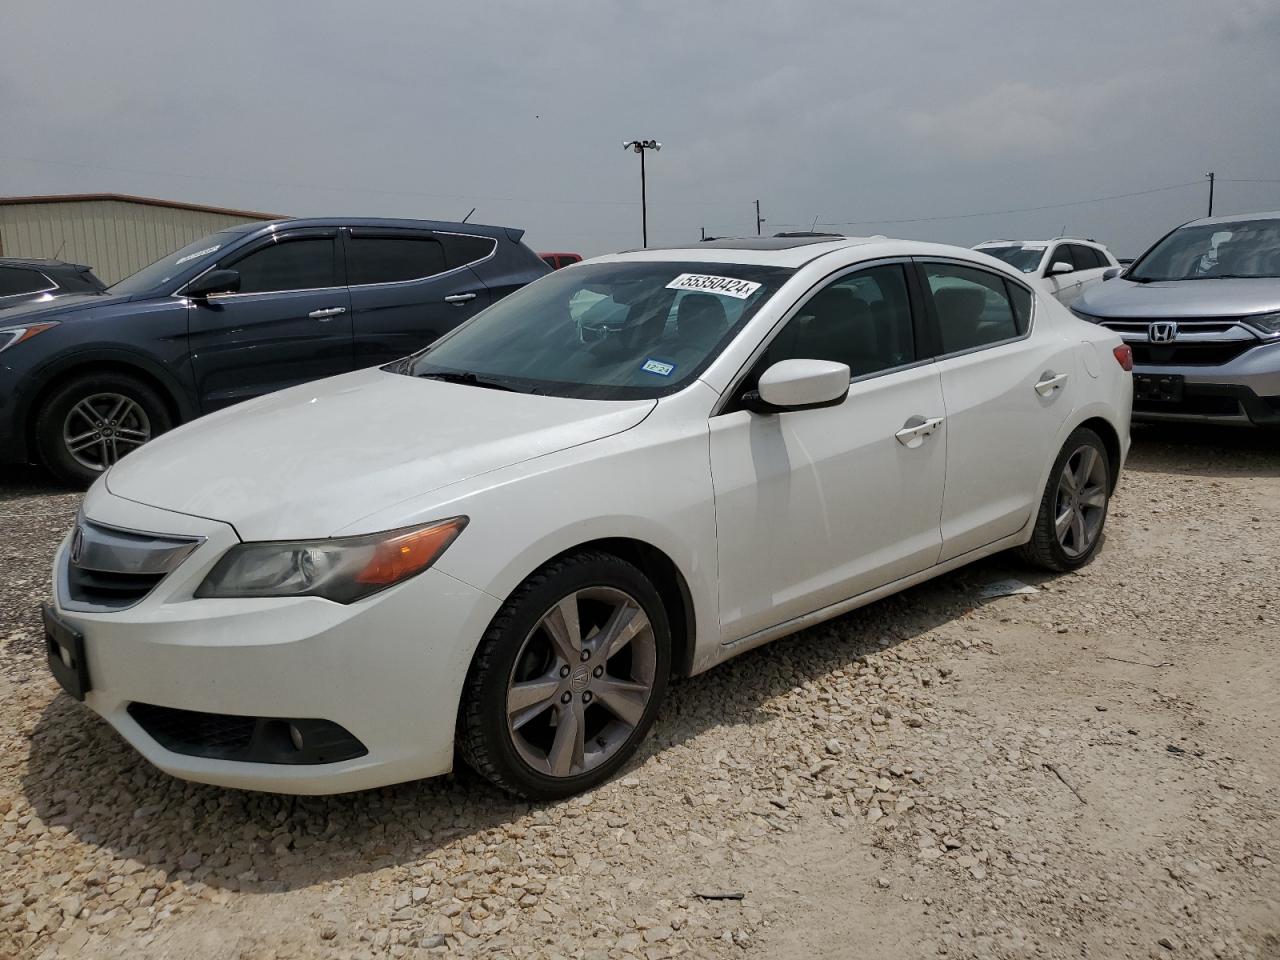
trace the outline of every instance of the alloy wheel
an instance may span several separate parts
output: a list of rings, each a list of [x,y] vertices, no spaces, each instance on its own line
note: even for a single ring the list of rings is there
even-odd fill
[[[64,419],[62,437],[65,448],[72,458],[83,467],[100,472],[105,470],[125,455],[151,439],[152,425],[145,411],[139,403],[125,395],[111,392],[90,394],[73,405]]]
[[[516,659],[508,683],[506,702],[508,736],[522,760],[537,773],[557,778],[573,777],[597,767],[625,745],[641,722],[651,699],[657,666],[657,649],[653,627],[643,608],[632,596],[617,588],[598,586],[574,591],[545,612],[525,639]]]
[[[1081,445],[1065,460],[1058,484],[1055,505],[1055,530],[1059,544],[1070,559],[1078,558],[1090,550],[1100,533],[1104,521],[1107,502],[1107,479],[1105,462],[1093,445]]]

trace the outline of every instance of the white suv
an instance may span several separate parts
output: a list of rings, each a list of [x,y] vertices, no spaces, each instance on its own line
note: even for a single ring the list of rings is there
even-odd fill
[[[1026,274],[1032,274],[1042,279],[1049,292],[1064,305],[1069,305],[1088,289],[1119,273],[1122,267],[1105,246],[1094,241],[1065,238],[1056,238],[1046,241],[991,240],[977,245],[974,249],[1006,262]]]

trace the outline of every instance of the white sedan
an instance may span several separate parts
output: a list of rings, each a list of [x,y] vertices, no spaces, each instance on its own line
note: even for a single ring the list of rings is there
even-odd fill
[[[671,676],[695,674],[737,654],[1008,547],[1050,570],[1072,570],[1093,558],[1129,444],[1130,353],[1114,333],[1079,320],[1000,261],[961,248],[893,240],[788,238],[718,242],[604,257],[553,273],[492,306],[421,352],[394,364],[299,386],[203,418],[150,443],[115,466],[93,486],[54,563],[54,602],[44,609],[50,667],[66,690],[99,713],[156,766],[182,778],[235,787],[304,794],[354,790],[449,772],[457,753],[501,788],[533,799],[565,796],[602,781],[623,766],[654,721]]]

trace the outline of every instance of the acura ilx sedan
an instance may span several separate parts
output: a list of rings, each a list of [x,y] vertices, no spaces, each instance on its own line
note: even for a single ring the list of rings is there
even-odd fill
[[[1129,447],[1131,353],[1115,333],[1079,320],[1003,262],[965,249],[896,240],[812,237],[717,242],[604,257],[557,271],[491,306],[428,347],[402,360],[253,399],[167,433],[113,466],[87,493],[79,519],[56,554],[54,602],[44,609],[50,667],[65,689],[99,713],[155,765],[182,778],[291,794],[347,791],[446,773],[458,755],[499,787],[531,799],[564,796],[600,783],[626,762],[653,723],[670,681],[995,552],[1017,547],[1029,561],[1059,572],[1088,564],[1102,543],[1107,507]]]

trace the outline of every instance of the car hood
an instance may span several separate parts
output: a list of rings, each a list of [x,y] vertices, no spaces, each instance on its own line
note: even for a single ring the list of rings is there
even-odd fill
[[[1139,283],[1115,278],[1086,291],[1073,305],[1077,310],[1106,319],[1135,318],[1187,318],[1221,316],[1239,316],[1280,310],[1280,279],[1208,279]]]
[[[60,320],[66,315],[74,315],[92,309],[130,301],[133,297],[126,295],[114,295],[107,293],[88,293],[57,296],[47,300],[34,301],[6,308],[0,316],[0,324],[7,326],[29,321]]]
[[[657,401],[598,401],[537,396],[415,378],[373,368],[284,390],[205,417],[160,437],[118,462],[104,479],[111,494],[155,507],[230,523],[244,540],[321,539],[372,514],[447,485],[629,429],[643,421]]]

